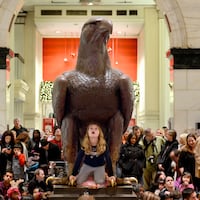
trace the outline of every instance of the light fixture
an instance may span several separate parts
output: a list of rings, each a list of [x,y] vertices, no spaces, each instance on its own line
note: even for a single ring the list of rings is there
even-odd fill
[[[65,38],[65,44],[64,42],[65,48],[65,53],[64,58],[64,62],[68,62],[67,54],[66,50],[67,52],[67,38]]]

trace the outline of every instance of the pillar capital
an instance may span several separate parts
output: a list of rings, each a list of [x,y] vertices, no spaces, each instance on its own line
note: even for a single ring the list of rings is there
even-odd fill
[[[172,48],[171,51],[172,56],[173,54],[174,65],[174,69],[200,69],[200,50],[199,48],[193,49],[186,49],[176,48]]]
[[[6,67],[6,58],[8,54],[9,56],[9,53],[10,49],[5,47],[0,47],[0,69],[6,69],[7,65]]]

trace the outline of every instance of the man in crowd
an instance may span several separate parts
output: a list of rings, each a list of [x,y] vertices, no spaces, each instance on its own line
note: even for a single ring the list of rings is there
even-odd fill
[[[144,186],[145,190],[149,190],[153,183],[157,172],[157,160],[162,148],[162,147],[165,143],[165,141],[163,137],[159,136],[155,136],[155,133],[149,128],[148,128],[144,130],[144,133],[143,138],[140,139],[139,143],[142,147],[144,150],[146,161],[145,166],[143,172],[143,178]]]
[[[16,132],[16,137],[21,133],[25,131],[28,132],[28,130],[24,127],[21,125],[20,120],[19,118],[16,118],[13,120],[14,126],[11,130]]]
[[[53,186],[49,180],[48,183],[46,183],[45,178],[45,174],[43,169],[39,168],[35,170],[34,178],[29,182],[28,187],[28,192],[32,195],[34,194],[34,190],[39,188],[40,189],[39,193],[40,192],[42,198],[44,199],[48,197],[48,195],[50,195],[53,191]]]
[[[7,196],[7,192],[8,190],[11,186],[10,182],[13,180],[13,172],[11,171],[6,171],[5,175],[3,177],[3,181],[0,182],[0,196],[3,196],[6,200]]]

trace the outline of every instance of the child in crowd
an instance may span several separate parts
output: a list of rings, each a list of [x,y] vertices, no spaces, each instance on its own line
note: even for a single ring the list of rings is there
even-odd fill
[[[19,144],[15,144],[13,150],[14,153],[12,161],[12,170],[14,175],[14,179],[16,180],[20,179],[24,179],[25,177],[24,171],[24,167],[26,162],[25,160],[25,156],[22,152],[22,146]]]
[[[178,187],[178,188],[181,193],[184,189],[188,188],[190,188],[194,189],[194,186],[192,181],[192,177],[190,173],[188,172],[184,172],[182,176],[181,177],[181,182],[179,186]]]
[[[179,200],[181,197],[181,192],[174,186],[174,182],[173,177],[169,176],[168,175],[165,179],[165,186],[159,194],[161,200],[171,200],[171,199],[175,200]]]
[[[106,165],[108,177],[107,177],[111,182],[116,180],[113,174],[112,164],[109,152],[107,148],[106,142],[104,138],[104,135],[101,128],[98,124],[94,123],[90,123],[87,128],[85,136],[82,143],[82,147],[78,154],[73,170],[72,174],[69,179],[72,186],[75,180],[79,186],[83,186],[83,185],[87,187],[96,188],[105,187],[106,177],[105,165]],[[83,183],[88,181],[88,179],[91,175],[91,173],[94,181],[93,184],[91,183],[88,185]]]
[[[158,188],[154,191],[154,195],[155,193],[158,197],[161,191],[162,193],[162,191],[165,187],[165,180],[163,179],[158,179]]]

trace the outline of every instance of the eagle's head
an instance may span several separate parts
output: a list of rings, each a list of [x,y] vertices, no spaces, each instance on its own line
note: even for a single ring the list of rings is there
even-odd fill
[[[83,42],[86,44],[97,44],[95,43],[102,44],[107,44],[110,34],[112,34],[112,27],[113,29],[112,22],[109,20],[105,19],[101,17],[92,17],[83,25],[81,33],[81,42]]]
[[[112,33],[113,26],[111,21],[101,17],[92,17],[83,25],[80,38],[80,43],[76,68],[81,71],[88,73],[90,72],[93,73],[99,71],[99,73],[105,73],[103,72],[103,68],[110,67],[110,62],[107,50],[107,43]]]

